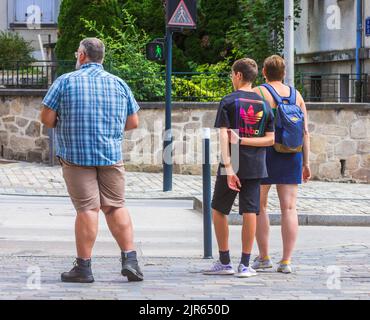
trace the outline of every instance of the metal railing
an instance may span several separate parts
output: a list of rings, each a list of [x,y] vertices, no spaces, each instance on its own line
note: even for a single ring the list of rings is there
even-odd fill
[[[296,76],[296,87],[301,93],[304,99],[308,102],[343,102],[341,103],[350,102],[370,102],[369,78],[369,74],[361,74],[360,81],[357,81],[357,74],[331,74],[309,73],[301,73]]]
[[[56,67],[55,63],[48,61],[40,61],[31,63],[13,62],[7,62],[3,64],[0,64],[0,87],[10,89],[28,88],[39,89],[48,88],[52,84],[55,79],[55,71]]]
[[[296,87],[307,102],[370,102],[370,83],[368,74],[361,74],[361,82],[357,81],[357,74],[330,74],[308,73],[297,73],[296,78]],[[46,61],[39,61],[29,64],[18,62],[0,64],[0,88],[13,89],[29,88],[34,89],[48,89],[55,79],[60,75],[75,70],[75,61],[60,61],[56,62]],[[173,101],[207,102],[218,101],[232,91],[232,84],[228,73],[207,73],[185,72],[174,72],[172,77],[173,89]],[[125,74],[110,63],[105,65],[106,70],[124,79],[131,88],[139,101],[164,101],[165,93],[165,73],[151,74]],[[263,78],[259,77],[257,83],[261,83]]]

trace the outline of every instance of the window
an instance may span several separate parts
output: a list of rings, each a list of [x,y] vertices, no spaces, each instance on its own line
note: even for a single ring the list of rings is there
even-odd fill
[[[320,76],[311,76],[311,101],[316,102],[320,102],[322,98],[322,77]]]
[[[342,102],[350,102],[350,79],[350,75],[348,74],[340,74],[340,82],[339,101]]]
[[[8,0],[9,5],[10,21],[14,26],[19,25],[23,25],[27,23],[29,19],[36,16],[39,8],[41,25],[49,24],[56,24],[60,0]],[[32,8],[33,5],[36,8]]]

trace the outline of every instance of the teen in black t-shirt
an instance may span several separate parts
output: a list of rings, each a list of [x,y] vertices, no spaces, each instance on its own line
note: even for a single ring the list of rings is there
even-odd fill
[[[235,62],[232,68],[232,79],[235,92],[227,96],[221,101],[216,120],[215,127],[220,129],[221,150],[222,162],[219,168],[212,203],[214,225],[220,253],[220,260],[215,263],[211,269],[203,273],[208,275],[229,274],[236,274],[231,264],[228,243],[228,222],[227,218],[237,195],[239,194],[239,212],[243,217],[242,242],[242,257],[236,276],[241,277],[249,277],[257,274],[249,265],[250,256],[254,240],[256,228],[256,217],[259,213],[260,193],[260,187],[261,179],[267,177],[266,160],[266,147],[274,144],[274,118],[272,110],[268,103],[253,91],[252,86],[258,73],[258,67],[254,60],[248,59],[242,59]]]

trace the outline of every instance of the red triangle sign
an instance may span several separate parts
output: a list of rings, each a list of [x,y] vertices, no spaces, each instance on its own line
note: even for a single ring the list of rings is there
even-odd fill
[[[183,0],[181,0],[178,6],[168,24],[168,25],[177,26],[188,26],[195,27],[196,25],[186,5]]]

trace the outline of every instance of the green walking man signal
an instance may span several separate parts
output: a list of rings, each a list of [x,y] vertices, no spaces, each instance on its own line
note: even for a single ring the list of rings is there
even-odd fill
[[[164,43],[164,42],[158,39],[155,40],[147,44],[146,49],[146,56],[148,60],[153,61],[162,62],[165,60]]]

